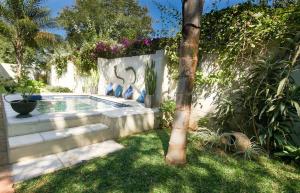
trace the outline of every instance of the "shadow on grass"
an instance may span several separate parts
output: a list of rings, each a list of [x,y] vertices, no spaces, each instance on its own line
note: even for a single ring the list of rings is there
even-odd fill
[[[169,142],[170,134],[168,133],[166,129],[156,129],[155,131],[160,140],[160,142],[161,142],[164,153],[164,157],[165,156],[167,155],[168,147],[169,144],[167,143]]]
[[[105,158],[95,159],[83,164],[35,179],[20,184],[17,188],[17,193],[35,192],[38,193],[68,193],[87,192],[91,193],[95,192],[117,192],[132,193],[139,192],[144,193],[151,192],[176,192],[180,193],[197,192],[221,192],[225,193],[240,192],[297,192],[299,186],[293,178],[288,176],[282,176],[283,179],[279,179],[258,163],[241,160],[230,157],[221,157],[208,152],[201,152],[189,145],[188,156],[188,164],[184,167],[167,166],[164,162],[164,155],[167,149],[167,145],[169,138],[168,132],[164,130],[155,130],[157,131],[131,137],[120,141],[126,148]]]

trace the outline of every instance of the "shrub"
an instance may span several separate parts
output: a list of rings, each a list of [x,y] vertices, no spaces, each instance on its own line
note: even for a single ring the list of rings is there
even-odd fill
[[[67,69],[67,64],[69,56],[67,55],[63,56],[61,55],[57,55],[54,59],[55,66],[56,70],[57,76],[60,77],[65,73],[66,73]]]
[[[249,70],[247,76],[243,77],[240,86],[223,100],[228,101],[227,103],[220,103],[219,106],[217,115],[220,120],[236,120],[235,115],[239,114],[237,110],[238,109],[244,113],[245,117],[237,117],[244,123],[244,127],[248,127],[252,129],[256,137],[257,141],[267,149],[268,153],[271,153],[282,150],[284,146],[289,145],[292,141],[289,135],[292,131],[295,121],[299,121],[300,113],[300,107],[299,103],[300,95],[300,87],[296,85],[292,72],[297,71],[299,67],[300,47],[298,46],[300,42],[300,32],[298,32],[285,39],[279,50],[271,56],[257,60]],[[239,97],[231,97],[235,95]]]
[[[56,93],[72,93],[72,90],[66,87],[56,86],[47,86],[45,89],[46,91]]]
[[[161,112],[160,119],[160,128],[171,128],[172,126],[173,121],[175,116],[176,104],[174,100],[165,100],[161,105],[159,109],[160,109],[160,114]]]
[[[160,39],[152,39],[146,38],[135,40],[130,40],[126,38],[125,38],[116,43],[113,43],[102,41],[97,42],[94,48],[94,51],[92,55],[94,57],[109,58],[126,57],[139,55],[150,54],[154,53],[157,50],[161,48]]]
[[[97,70],[97,58],[94,52],[94,44],[88,43],[86,43],[81,46],[83,47],[76,49],[78,50],[74,52],[75,57],[74,63],[76,66],[76,72],[81,75],[86,76],[92,75],[91,74],[90,72],[94,70]]]
[[[279,157],[279,158],[291,160],[295,162],[296,164],[300,165],[300,148],[298,147],[288,145],[283,147],[283,150],[284,151],[275,153],[275,156]]]

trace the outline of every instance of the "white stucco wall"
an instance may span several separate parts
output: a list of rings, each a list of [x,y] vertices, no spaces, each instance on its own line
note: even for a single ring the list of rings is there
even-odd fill
[[[4,79],[14,79],[16,75],[14,71],[13,70],[13,65],[15,64],[1,63],[0,64],[0,77]]]
[[[99,94],[104,95],[106,86],[110,83],[123,85],[124,91],[130,86],[128,85],[132,85],[134,89],[134,99],[138,98],[141,92],[145,87],[145,81],[144,83],[145,73],[144,75],[146,65],[151,62],[151,60],[155,61],[155,70],[157,74],[157,81],[156,100],[159,104],[162,99],[172,94],[169,89],[169,81],[167,77],[168,71],[167,73],[166,59],[163,51],[158,51],[154,54],[129,57],[118,58],[114,59],[108,59],[98,58],[98,66],[100,75],[99,86],[98,88]],[[136,72],[136,81],[137,82],[133,83],[134,79],[134,73],[130,70],[128,71],[124,70],[128,67],[133,67]],[[121,80],[115,76],[114,67],[117,66],[117,75],[125,79],[125,83]]]
[[[51,71],[49,80],[49,84],[52,86],[56,86],[67,87],[74,91],[75,87],[75,67],[73,63],[69,61],[67,64],[67,68],[65,73],[62,74],[62,76],[58,76],[56,72],[55,66],[51,66]]]

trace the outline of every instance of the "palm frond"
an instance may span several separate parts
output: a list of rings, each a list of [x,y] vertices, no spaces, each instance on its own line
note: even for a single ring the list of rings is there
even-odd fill
[[[13,19],[13,15],[9,10],[4,2],[0,3],[0,20],[2,20],[6,22],[11,22]]]
[[[6,38],[10,39],[15,33],[15,30],[12,28],[13,27],[4,22],[0,20],[0,35],[1,35]]]
[[[42,7],[42,4],[43,0],[30,0],[26,2],[26,9],[24,10],[26,15],[27,16],[31,19],[36,22],[39,27],[43,28],[47,27],[51,27],[56,23],[51,19],[50,15],[50,11],[48,8],[44,7]]]
[[[7,5],[7,9],[11,11],[14,17],[14,18],[19,19],[25,18],[24,17],[24,1],[16,0],[5,0],[5,4]]]
[[[38,45],[42,47],[51,45],[51,46],[58,42],[58,40],[57,38],[54,34],[47,32],[40,31],[42,32],[38,32],[35,37],[35,41],[36,41]]]

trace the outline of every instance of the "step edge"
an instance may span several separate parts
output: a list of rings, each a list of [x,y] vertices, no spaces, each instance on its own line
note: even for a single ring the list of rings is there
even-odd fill
[[[99,124],[89,124],[92,125],[102,125],[102,127],[98,129],[90,129],[85,132],[76,134],[75,133],[71,134],[67,134],[66,136],[54,138],[52,139],[46,139],[42,134],[59,131],[59,132],[64,131],[65,134],[68,130],[79,128],[84,126],[75,127],[69,128],[67,128],[63,130],[55,130],[43,132],[34,133],[32,134],[22,135],[18,136],[8,137],[8,149],[14,149],[19,148],[25,146],[30,146],[36,144],[42,143],[45,142],[58,140],[71,137],[74,136],[76,136],[88,134],[94,132],[99,132],[104,130],[108,130],[109,128],[108,126],[102,123],[97,123]],[[17,138],[17,137],[30,136],[35,136],[38,135],[41,137],[42,141],[37,141],[33,143],[22,144],[13,146],[11,146],[10,139]]]

